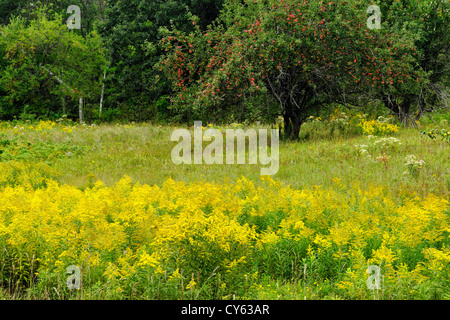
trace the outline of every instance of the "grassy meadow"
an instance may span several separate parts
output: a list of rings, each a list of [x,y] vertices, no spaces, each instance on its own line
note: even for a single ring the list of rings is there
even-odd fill
[[[177,143],[169,140],[176,126],[152,124],[117,124],[79,125],[66,120],[56,121],[0,123],[0,298],[9,299],[450,299],[449,136],[450,127],[444,117],[424,121],[415,128],[397,127],[384,117],[372,122],[364,116],[336,113],[328,119],[312,118],[302,127],[300,142],[280,141],[279,173],[271,177],[260,176],[260,165],[175,165],[171,160],[171,150]],[[66,284],[69,275],[66,270],[71,265],[79,266],[82,273],[81,289],[70,290]],[[381,274],[380,289],[368,289],[368,265],[380,266]],[[216,128],[260,128],[265,126],[235,124],[224,126],[210,125]],[[435,127],[444,134],[433,139],[428,136]]]

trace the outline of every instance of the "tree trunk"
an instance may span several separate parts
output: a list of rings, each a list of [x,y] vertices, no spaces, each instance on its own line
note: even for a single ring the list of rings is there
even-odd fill
[[[286,141],[286,139],[291,136],[290,135],[291,131],[290,118],[286,111],[285,111],[283,115],[283,137]]]
[[[80,97],[79,100],[79,120],[81,124],[84,123],[83,105],[83,97]]]
[[[299,138],[300,129],[303,122],[302,118],[299,116],[293,115],[292,119],[291,117],[292,129],[290,135],[290,140],[298,140]]]
[[[403,97],[403,101],[400,103],[391,99],[391,96],[385,95],[383,95],[382,99],[385,105],[398,119],[400,123],[406,126],[410,126],[412,117],[411,112],[411,97],[409,96],[405,96]]]
[[[404,100],[399,107],[399,119],[401,123],[408,127],[410,126],[411,116],[411,102],[409,97],[405,97]]]
[[[284,133],[285,137],[289,137],[289,140],[293,141],[294,140],[298,140],[299,138],[299,134],[301,125],[303,121],[302,120],[302,116],[294,113],[292,104],[288,102],[285,106],[284,120],[285,124],[285,128]]]
[[[292,132],[291,130],[290,140],[298,140],[299,138],[299,134],[301,126],[301,123],[299,122],[295,122],[294,124],[293,122]]]
[[[105,69],[104,74],[102,88],[100,101],[99,110],[99,118],[101,118],[103,106],[104,97],[105,85],[106,74],[106,70]]]

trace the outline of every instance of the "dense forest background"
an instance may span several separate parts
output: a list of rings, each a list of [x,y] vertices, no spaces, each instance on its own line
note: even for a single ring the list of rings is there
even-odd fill
[[[413,125],[425,113],[448,107],[449,63],[449,2],[445,0],[328,1],[280,0],[110,0],[53,0],[32,2],[24,0],[0,0],[0,120],[58,119],[64,116],[77,121],[151,121],[191,123],[195,120],[214,122],[249,121],[273,122],[282,116],[286,135],[292,139],[298,138],[300,127],[309,116],[328,112],[337,106],[393,115],[404,125]],[[70,28],[67,21],[75,12],[67,9],[74,5],[80,7],[80,16],[68,23],[80,23],[79,28]],[[368,10],[372,4],[380,9],[380,28],[369,27],[376,10]]]

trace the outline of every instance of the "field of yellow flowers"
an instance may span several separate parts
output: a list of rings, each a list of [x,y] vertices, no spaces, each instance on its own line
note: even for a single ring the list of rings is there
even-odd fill
[[[285,142],[280,147],[280,177],[258,176],[259,170],[249,165],[207,167],[177,166],[170,163],[170,128],[144,124],[87,126],[53,122],[0,124],[0,298],[14,299],[450,299],[450,242],[448,142],[421,138],[419,130],[403,129],[383,121],[361,121],[356,135],[345,135],[352,120],[342,114],[328,120],[336,124],[338,136],[326,141]],[[372,265],[380,268],[380,283],[377,289],[369,289],[367,268]],[[81,271],[79,288],[69,289],[67,269],[74,265]],[[321,119],[311,119],[305,131],[319,130]]]

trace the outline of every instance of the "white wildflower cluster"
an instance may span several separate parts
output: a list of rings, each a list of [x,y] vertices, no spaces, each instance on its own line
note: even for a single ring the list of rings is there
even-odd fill
[[[406,161],[405,165],[408,166],[413,166],[421,168],[425,163],[425,161],[423,160],[419,160],[413,155],[407,155],[405,159]]]
[[[359,154],[362,155],[369,157],[370,157],[370,153],[369,155],[367,148],[368,150],[368,145],[362,144],[361,145],[357,144],[355,145],[354,145],[358,150]]]
[[[407,166],[408,170],[402,173],[405,175],[411,174],[412,175],[415,177],[417,177],[419,173],[419,170],[424,166],[425,162],[424,160],[419,160],[413,155],[407,155],[405,159],[406,161],[405,166]]]
[[[331,120],[332,123],[334,123],[342,125],[347,125],[349,124],[347,120],[348,120],[348,117],[346,113],[345,112],[341,112],[337,118]]]
[[[393,137],[379,137],[375,135],[368,135],[367,137],[370,142],[367,144],[356,144],[354,145],[360,155],[366,157],[370,160],[375,161],[380,161],[386,164],[390,157],[385,153],[389,150],[386,150],[387,146],[392,148],[401,145],[401,140]],[[376,151],[372,148],[379,146],[382,152],[376,158],[372,158],[371,154],[368,150]]]
[[[344,127],[349,126],[349,122],[346,120],[348,119],[347,116],[343,117],[342,116],[336,119],[331,120],[331,123],[335,124],[339,126]]]
[[[397,146],[402,144],[400,139],[398,139],[393,137],[389,137],[387,138],[378,138],[378,139],[374,141],[374,145],[378,145],[382,147],[382,148],[387,147],[392,147]]]

